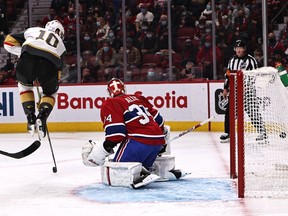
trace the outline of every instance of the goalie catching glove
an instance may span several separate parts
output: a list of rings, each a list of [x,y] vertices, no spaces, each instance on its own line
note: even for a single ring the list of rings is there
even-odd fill
[[[106,151],[104,147],[104,143],[100,141],[95,142],[95,141],[90,140],[82,146],[82,158],[84,165],[89,166],[96,166],[103,165],[105,161],[105,158],[114,153],[115,152],[111,149],[110,153]]]

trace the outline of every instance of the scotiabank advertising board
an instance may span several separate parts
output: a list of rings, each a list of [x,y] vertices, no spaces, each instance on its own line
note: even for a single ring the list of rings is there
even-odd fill
[[[223,86],[218,83],[209,83],[209,85],[206,83],[184,83],[146,84],[126,84],[127,94],[141,93],[148,98],[148,99],[155,107],[159,109],[166,121],[186,121],[202,121],[210,115],[215,115],[217,120],[217,114],[214,109],[217,98],[214,95],[217,90]],[[49,122],[100,122],[100,110],[103,103],[108,96],[106,89],[106,85],[76,85],[74,86],[60,86],[54,109],[49,118]],[[2,87],[0,90],[0,118],[2,123],[19,123],[26,122],[26,118],[23,111],[19,96],[19,92],[17,87],[6,88]],[[38,100],[35,88],[36,101]],[[218,120],[223,121],[222,116]],[[208,91],[208,86],[212,89]]]

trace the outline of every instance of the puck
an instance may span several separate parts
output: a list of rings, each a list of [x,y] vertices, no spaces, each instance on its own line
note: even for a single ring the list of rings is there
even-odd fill
[[[52,171],[53,169],[53,173],[56,173],[57,172],[57,168],[55,167],[53,167]]]
[[[279,135],[279,137],[284,139],[285,137],[286,139],[286,133],[285,132],[281,132]]]

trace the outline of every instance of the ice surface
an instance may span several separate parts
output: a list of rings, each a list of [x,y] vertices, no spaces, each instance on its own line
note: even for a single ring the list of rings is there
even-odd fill
[[[15,159],[0,155],[0,170],[1,174],[0,183],[0,216],[50,216],[54,215],[77,216],[95,215],[152,216],[176,215],[215,216],[269,216],[288,215],[288,199],[265,199],[253,198],[237,199],[236,181],[229,179],[229,146],[219,142],[220,133],[192,132],[172,142],[172,154],[176,156],[176,167],[192,173],[180,181],[170,182],[157,182],[139,190],[135,190],[127,188],[113,188],[101,184],[100,168],[84,166],[81,159],[81,146],[89,139],[103,139],[103,133],[90,132],[88,133],[50,133],[58,168],[58,173],[52,173],[53,162],[48,141],[44,139],[40,148],[32,154],[23,159]],[[11,152],[17,152],[29,146],[35,139],[28,134],[0,134],[0,150]],[[171,137],[175,136],[179,132],[172,132]]]

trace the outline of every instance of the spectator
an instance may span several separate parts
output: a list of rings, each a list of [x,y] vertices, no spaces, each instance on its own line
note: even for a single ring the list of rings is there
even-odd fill
[[[131,38],[127,38],[126,43],[126,49],[127,47],[126,53],[123,48],[123,47],[120,49],[119,54],[118,61],[119,67],[117,68],[117,72],[118,76],[116,77],[119,77],[121,67],[122,69],[124,65],[123,58],[124,60],[124,54],[127,55],[127,70],[132,71],[133,71],[132,78],[132,80],[135,80],[138,75],[139,75],[138,70],[140,66],[141,62],[141,59],[140,50],[133,45],[133,41]]]
[[[103,17],[98,17],[97,20],[97,24],[98,28],[96,32],[96,37],[99,43],[103,41],[103,40],[107,40],[108,39],[108,35],[110,28],[109,24],[107,23]]]
[[[91,53],[93,52],[89,50],[85,50],[87,51],[82,52],[82,56],[80,60],[80,62],[81,70],[82,70],[87,67],[88,68],[89,68],[91,73],[93,76],[93,77],[97,78],[97,69],[98,69],[96,65],[96,53]]]
[[[80,44],[80,48],[81,52],[88,50],[92,51],[95,55],[97,51],[97,45],[95,41],[93,40],[91,35],[90,32],[85,32],[83,36],[81,36]]]
[[[205,45],[201,48],[199,50],[196,56],[196,60],[198,65],[202,67],[203,67],[204,72],[203,73],[203,77],[212,80],[213,78],[213,57],[212,42],[212,38],[209,36],[208,35],[205,39]],[[221,53],[220,49],[216,46],[216,61],[219,62],[221,57]]]
[[[205,9],[201,14],[200,19],[203,17],[205,17],[206,22],[208,23],[212,23],[212,15],[211,2],[208,2]]]
[[[63,26],[65,30],[65,36],[69,37],[71,35],[76,35],[76,16],[77,18],[74,8],[70,7],[68,10],[68,15],[64,17],[63,22]]]
[[[261,48],[256,48],[254,51],[254,57],[256,60],[259,68],[264,66],[264,61],[263,52]]]
[[[62,17],[63,19],[65,15],[66,17],[66,12],[68,8],[68,1],[66,0],[52,0],[51,3],[50,8],[53,8],[58,16]]]
[[[116,36],[112,29],[110,29],[108,34],[108,38],[107,41],[109,42],[110,46],[114,48],[117,53],[118,53],[120,49],[123,44],[122,38],[120,38],[117,34]]]
[[[155,35],[154,34],[153,30],[150,27],[147,31],[147,32],[145,36],[142,41],[141,46],[141,50],[142,54],[147,54],[145,53],[154,54],[156,52],[157,46],[157,39]]]
[[[240,14],[242,19],[243,18],[249,19],[250,15],[250,11],[249,8],[248,8],[244,5],[243,0],[237,0],[232,13],[232,23],[234,26],[235,20],[238,16],[239,18],[239,14]],[[240,13],[238,12],[241,11]]]
[[[154,17],[154,21],[155,23],[159,22],[161,16],[167,14],[167,1],[157,1],[156,3],[155,1],[155,5],[153,11]]]
[[[157,27],[156,34],[157,37],[161,36],[165,30],[166,29],[168,28],[168,19],[167,15],[161,15],[160,18],[159,23]]]
[[[85,67],[82,71],[82,78],[81,82],[84,83],[95,83],[96,81],[95,77],[93,77],[91,72],[90,69],[91,68]]]
[[[104,79],[105,81],[109,81],[111,78],[115,77],[114,70],[114,69],[116,66],[117,60],[117,56],[116,52],[110,45],[108,41],[104,41],[103,44],[102,48],[97,51],[96,56],[96,65],[99,66],[98,76],[99,75],[101,76],[97,78]]]
[[[143,3],[139,5],[141,12],[137,14],[135,21],[136,29],[137,33],[138,32],[141,30],[143,21],[147,21],[149,26],[150,26],[154,19],[154,14],[152,12],[148,11],[148,9],[147,4]]]
[[[196,64],[196,56],[198,51],[198,47],[194,46],[192,43],[191,39],[187,39],[184,44],[184,48],[183,48],[181,57],[182,61],[181,63],[183,67],[184,66],[185,66],[187,62],[193,62],[191,63]]]
[[[204,38],[205,33],[206,21],[206,17],[202,16],[204,17],[200,17],[198,23],[197,25],[196,23],[196,32],[195,34],[198,39],[202,38],[203,36]]]
[[[251,20],[250,22],[249,18],[245,17],[244,11],[239,9],[238,11],[237,9],[237,17],[235,17],[233,25],[234,27],[234,32],[235,32],[239,35],[236,35],[240,38],[245,38],[249,37],[249,33],[250,28],[249,28],[251,25]]]
[[[158,43],[157,51],[166,50],[168,50],[168,28],[165,28],[162,33],[162,35],[159,35],[158,37],[158,41],[157,45]]]
[[[155,81],[159,81],[161,79],[159,75],[156,71],[156,68],[154,67],[149,67],[147,70],[147,81],[150,82]]]
[[[94,17],[92,15],[88,15],[86,20],[81,27],[81,33],[86,32],[90,33],[90,35],[94,35],[96,32],[97,27]]]
[[[273,62],[274,55],[274,51],[277,50],[282,50],[280,51],[285,52],[285,48],[284,46],[281,42],[277,41],[275,34],[272,32],[271,31],[268,35],[268,45],[267,49],[268,55],[268,65],[273,67],[275,66]]]
[[[274,57],[272,61],[271,65],[274,65],[275,68],[277,64],[282,64],[285,69],[288,66],[286,60],[286,58],[284,58],[284,54],[285,55],[283,51],[280,49],[276,50],[278,49],[274,50],[273,54]]]
[[[286,24],[283,28],[283,29],[280,30],[279,39],[280,42],[287,48],[288,48],[288,21],[287,19]]]
[[[0,85],[14,85],[16,84],[16,80],[9,76],[11,72],[12,71],[6,71],[5,68],[1,68],[0,73]]]
[[[57,21],[62,22],[61,16],[60,18],[56,13],[55,9],[50,7],[49,10],[49,14],[45,16],[42,20],[42,25],[44,28],[47,23],[48,22],[54,20],[59,20]]]

